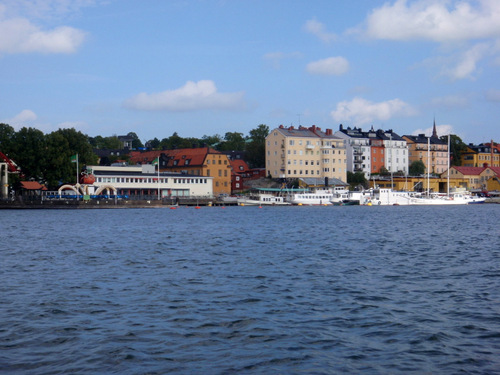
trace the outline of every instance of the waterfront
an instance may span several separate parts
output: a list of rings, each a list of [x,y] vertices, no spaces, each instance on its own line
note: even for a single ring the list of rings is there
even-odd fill
[[[2,250],[0,269],[0,372],[12,374],[152,374],[176,373],[231,374],[335,374],[339,373],[366,374],[500,374],[500,252],[498,248],[500,211],[497,205],[443,207],[249,207],[181,207],[177,209],[72,210],[4,210],[0,215]]]

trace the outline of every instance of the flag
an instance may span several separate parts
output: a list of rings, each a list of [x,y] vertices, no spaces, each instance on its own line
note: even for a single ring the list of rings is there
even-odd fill
[[[77,161],[77,154],[71,156],[71,161],[72,163],[76,163]]]
[[[153,165],[157,165],[158,163],[158,157],[154,159],[153,159],[151,164]]]

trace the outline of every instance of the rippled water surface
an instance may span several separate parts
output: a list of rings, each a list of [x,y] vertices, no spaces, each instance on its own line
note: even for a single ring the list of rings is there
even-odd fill
[[[167,209],[79,210],[48,210],[0,211],[0,372],[8,374],[290,374],[500,374],[500,205],[445,207],[215,207]]]

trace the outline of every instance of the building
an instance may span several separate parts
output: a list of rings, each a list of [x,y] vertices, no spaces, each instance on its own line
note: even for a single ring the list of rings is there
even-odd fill
[[[447,171],[449,162],[448,143],[442,140],[438,137],[435,121],[434,120],[433,128],[433,132],[431,136],[427,137],[423,134],[415,135],[404,135],[402,138],[406,140],[408,147],[408,158],[410,166],[413,162],[422,161],[425,166],[428,173],[439,174]]]
[[[401,173],[407,176],[408,172],[408,148],[406,140],[397,134],[391,129],[385,131],[381,130],[376,130],[376,138],[382,142],[384,149],[384,167],[391,173]]]
[[[213,196],[213,178],[180,173],[172,173],[160,172],[152,165],[140,165],[138,166],[87,166],[86,174],[92,174],[95,179],[91,185],[89,184],[87,193],[90,195],[106,191],[110,194],[126,195],[143,199],[154,199],[172,197]]]
[[[324,179],[338,179],[346,182],[347,162],[344,140],[334,136],[331,129],[322,130],[314,125],[308,128],[301,126],[297,129],[292,126],[287,128],[282,125],[270,132],[266,139],[266,174],[275,178],[292,179],[312,177]]]
[[[356,128],[352,129],[348,127],[344,129],[342,124],[341,124],[338,131],[333,135],[345,140],[346,156],[347,164],[346,166],[347,170],[354,173],[359,172],[363,172],[366,178],[369,178],[372,171],[371,164],[371,153],[370,140],[367,135],[367,133],[362,131],[361,128]]]
[[[491,143],[480,144],[478,145],[469,144],[466,149],[461,155],[461,165],[468,167],[479,167],[484,165],[485,163],[493,167],[500,167],[500,145],[496,144],[492,139]]]
[[[230,194],[231,190],[231,168],[228,156],[216,150],[209,147],[203,147],[199,148],[189,148],[158,151],[149,151],[143,152],[135,151],[131,152],[130,164],[147,164],[154,163],[158,158],[161,172],[178,172],[200,176],[210,177],[213,182],[213,192],[215,195],[222,194]]]
[[[478,190],[497,190],[495,187],[500,176],[500,167],[490,167],[485,164],[483,167],[474,167],[454,166],[450,167],[450,178],[460,179],[464,182],[461,184],[469,189]],[[447,175],[447,171],[440,176],[445,178]]]

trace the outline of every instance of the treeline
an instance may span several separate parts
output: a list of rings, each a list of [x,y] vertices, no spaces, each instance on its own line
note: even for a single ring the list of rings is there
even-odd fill
[[[71,161],[71,156],[78,153],[79,165],[94,165],[98,163],[98,158],[92,149],[123,149],[123,144],[116,135],[108,137],[97,136],[91,137],[72,128],[68,129],[62,129],[46,134],[37,129],[24,127],[17,131],[8,124],[0,123],[0,151],[16,163],[21,170],[23,176],[11,174],[9,178],[14,183],[21,178],[25,180],[34,180],[46,185],[50,189],[54,189],[65,183],[74,183],[76,179],[76,166]],[[246,135],[236,132],[228,132],[223,137],[217,134],[212,136],[205,135],[200,138],[183,138],[175,132],[169,137],[161,140],[155,138],[143,144],[135,133],[131,132],[126,135],[133,139],[132,148],[146,148],[152,150],[199,147],[211,147],[220,151],[245,151],[247,161],[251,167],[265,167],[265,139],[270,131],[267,125],[261,124]]]

